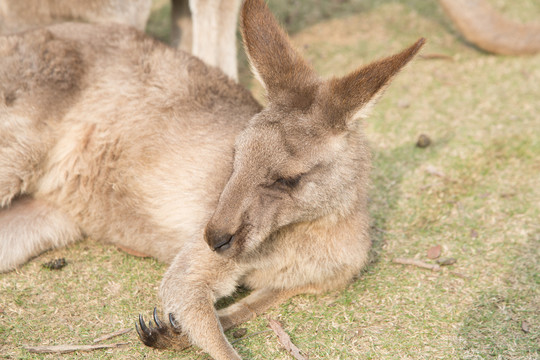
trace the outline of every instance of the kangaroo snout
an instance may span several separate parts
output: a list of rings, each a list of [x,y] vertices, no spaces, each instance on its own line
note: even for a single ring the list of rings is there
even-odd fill
[[[235,240],[235,234],[231,234],[231,233],[227,231],[223,231],[215,230],[209,227],[207,227],[205,231],[205,239],[207,243],[212,250],[217,252],[222,253],[229,249],[233,244]]]

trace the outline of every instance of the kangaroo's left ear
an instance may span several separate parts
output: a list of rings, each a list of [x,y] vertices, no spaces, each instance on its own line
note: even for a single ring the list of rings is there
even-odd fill
[[[320,80],[313,69],[293,47],[287,35],[280,26],[268,8],[264,0],[245,0],[242,7],[241,16],[241,30],[246,51],[254,74],[265,88],[270,102],[295,105],[301,107],[308,107],[312,102]]]
[[[360,118],[367,117],[371,108],[397,73],[409,62],[425,43],[425,39],[421,38],[413,45],[399,53],[367,65],[341,78],[335,78],[330,80],[325,83],[326,90],[329,94],[327,103],[325,103],[327,115],[327,120],[331,122],[334,127],[341,128],[347,128],[349,124]]]

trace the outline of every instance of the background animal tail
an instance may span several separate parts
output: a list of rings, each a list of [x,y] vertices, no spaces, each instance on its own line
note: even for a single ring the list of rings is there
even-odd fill
[[[33,257],[45,251],[56,247],[60,247],[76,241],[82,237],[80,229],[69,217],[45,202],[29,197],[22,197],[12,201],[11,206],[0,209],[0,273],[15,269]]]
[[[467,40],[484,50],[497,54],[508,55],[515,55],[532,54],[540,52],[540,24],[521,24],[509,20],[503,17],[498,13],[484,0],[439,0],[441,5],[454,24]]]

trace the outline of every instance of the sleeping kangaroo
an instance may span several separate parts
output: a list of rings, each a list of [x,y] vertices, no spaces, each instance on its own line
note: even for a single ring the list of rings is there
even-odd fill
[[[369,249],[367,198],[370,156],[360,121],[393,77],[422,48],[423,38],[400,53],[360,68],[345,77],[322,80],[293,48],[262,0],[246,0],[242,8],[242,35],[254,73],[266,89],[269,104],[263,109],[250,93],[218,70],[183,52],[169,48],[135,30],[119,25],[64,24],[0,38],[0,271],[9,271],[49,248],[63,246],[89,236],[171,263],[162,281],[160,293],[165,318],[160,319],[154,310],[154,325],[148,325],[140,318],[139,336],[148,347],[181,349],[195,343],[216,359],[240,359],[222,332],[246,321],[298,293],[317,293],[346,286],[366,263]],[[250,295],[218,312],[213,305],[219,298],[230,295],[240,283],[253,290]]]

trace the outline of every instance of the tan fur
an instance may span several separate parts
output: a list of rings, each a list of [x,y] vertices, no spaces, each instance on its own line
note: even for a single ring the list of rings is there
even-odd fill
[[[46,248],[64,245],[87,235],[154,257],[171,264],[162,281],[160,293],[165,316],[171,313],[172,324],[156,318],[156,326],[147,327],[141,319],[140,337],[149,347],[181,349],[193,342],[216,359],[240,359],[222,332],[254,317],[291,296],[304,292],[316,293],[346,286],[366,263],[369,250],[367,199],[370,155],[358,118],[423,44],[423,39],[399,54],[374,63],[343,78],[321,80],[291,46],[262,0],[247,0],[243,7],[243,37],[253,68],[266,86],[270,104],[263,110],[249,93],[216,68],[209,67],[193,56],[169,48],[132,29],[116,25],[63,24],[14,36],[0,37],[0,102],[0,200],[0,272],[9,270]],[[223,310],[215,311],[215,300],[231,294],[240,283],[254,290],[249,296]],[[45,226],[51,231],[39,232]]]
[[[237,70],[236,27],[241,0],[172,0],[172,16],[171,39],[172,44],[185,51],[189,51],[210,65],[218,67],[236,81],[238,77]],[[143,31],[150,14],[152,0],[0,0],[0,34],[11,34],[38,27],[66,21],[78,21],[94,23],[119,23],[133,26]]]
[[[3,269],[12,268],[53,247],[65,246],[81,237],[80,229],[68,216],[42,201],[27,197],[23,197],[12,203],[8,210],[0,210],[0,255],[0,259],[7,262],[1,264]]]
[[[540,51],[540,24],[520,24],[506,19],[492,8],[486,0],[440,0],[440,4],[459,30],[468,41],[487,51],[498,54],[511,55],[533,54]]]
[[[119,23],[129,25],[144,30],[147,21],[150,14],[152,0],[0,0],[0,34],[7,34],[14,33],[37,27],[67,21],[79,21],[95,23]]]

